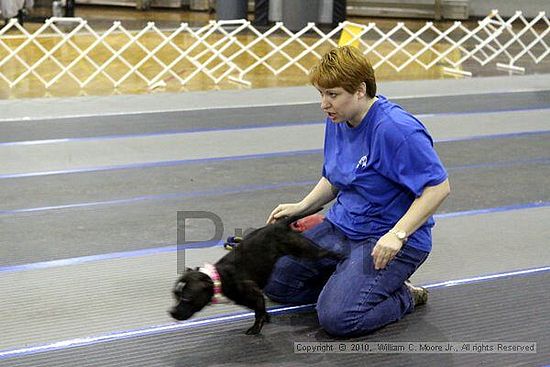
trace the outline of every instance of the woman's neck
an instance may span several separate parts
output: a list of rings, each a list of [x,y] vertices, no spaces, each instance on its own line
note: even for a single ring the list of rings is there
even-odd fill
[[[363,109],[356,115],[358,119],[353,119],[347,122],[348,126],[352,127],[356,127],[361,124],[361,123],[374,103],[379,99],[375,95],[375,97],[367,99],[366,103]]]

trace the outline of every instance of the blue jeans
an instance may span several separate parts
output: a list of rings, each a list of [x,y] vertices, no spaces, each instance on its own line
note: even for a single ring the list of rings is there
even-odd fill
[[[414,304],[410,293],[404,283],[426,259],[429,253],[405,245],[384,269],[375,271],[371,252],[377,241],[377,237],[361,241],[350,240],[330,222],[326,221],[303,233],[321,247],[344,255],[341,261],[327,258],[318,260],[302,259],[286,256],[279,259],[264,291],[269,298],[276,302],[288,304],[304,304],[317,302],[316,308],[320,325],[330,334],[337,336],[350,336],[366,334],[398,320],[413,310]]]

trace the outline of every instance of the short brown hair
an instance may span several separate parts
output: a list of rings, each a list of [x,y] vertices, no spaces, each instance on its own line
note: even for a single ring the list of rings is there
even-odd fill
[[[376,82],[373,68],[367,58],[355,46],[342,46],[344,47],[335,48],[326,53],[317,64],[311,69],[309,74],[311,84],[324,88],[331,88],[340,87],[350,93],[354,93],[358,90],[361,83],[365,82],[367,95],[371,98],[375,97],[376,93]]]

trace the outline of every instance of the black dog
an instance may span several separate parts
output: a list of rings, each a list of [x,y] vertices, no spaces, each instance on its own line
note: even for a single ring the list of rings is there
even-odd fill
[[[221,292],[228,298],[237,304],[245,306],[255,311],[255,324],[247,330],[246,334],[259,334],[264,323],[269,321],[269,316],[266,311],[264,298],[262,290],[268,281],[277,260],[284,255],[291,255],[296,257],[317,259],[327,256],[339,258],[339,256],[316,246],[311,240],[289,228],[290,224],[299,219],[315,213],[310,212],[303,215],[284,218],[273,224],[269,224],[246,235],[238,245],[209,269],[205,268],[193,270],[188,268],[178,281],[173,291],[177,304],[170,312],[173,318],[180,320],[186,320],[210,303],[215,303]]]

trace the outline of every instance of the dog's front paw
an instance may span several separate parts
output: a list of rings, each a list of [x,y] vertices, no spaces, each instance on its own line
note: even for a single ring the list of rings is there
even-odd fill
[[[259,327],[256,325],[253,326],[247,330],[245,334],[248,335],[256,335],[260,334],[261,330],[261,327]]]
[[[256,320],[253,326],[246,331],[246,335],[256,335],[260,333],[263,326],[265,322],[270,322],[270,315],[266,313]]]

